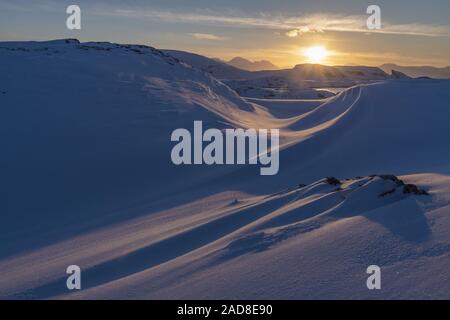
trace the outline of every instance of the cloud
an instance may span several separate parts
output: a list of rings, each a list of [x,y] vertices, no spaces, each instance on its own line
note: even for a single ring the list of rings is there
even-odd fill
[[[190,35],[196,39],[201,40],[202,40],[221,41],[227,39],[224,37],[218,36],[213,34],[203,33],[191,33],[188,35]]]
[[[324,13],[318,14],[311,14],[299,16],[287,16],[273,15],[266,13],[251,16],[227,15],[222,15],[212,12],[193,12],[181,13],[169,11],[147,10],[133,10],[113,9],[109,11],[96,12],[100,15],[109,15],[148,19],[163,21],[173,23],[187,23],[231,27],[241,27],[262,28],[276,30],[288,30],[284,33],[290,37],[295,37],[308,32],[325,32],[329,31],[340,32],[353,32],[409,35],[432,36],[441,36],[450,37],[450,26],[446,25],[440,25],[418,24],[414,23],[408,24],[396,24],[385,21],[382,22],[382,29],[378,30],[368,30],[366,23],[368,15],[351,15],[329,14]]]
[[[286,36],[293,38],[308,33],[323,32],[323,30],[321,29],[314,29],[308,26],[304,26],[296,29],[293,29],[285,33]]]
[[[286,36],[293,38],[298,36],[304,33],[310,32],[309,31],[309,27],[303,27],[299,29],[294,29],[287,32],[286,31]]]

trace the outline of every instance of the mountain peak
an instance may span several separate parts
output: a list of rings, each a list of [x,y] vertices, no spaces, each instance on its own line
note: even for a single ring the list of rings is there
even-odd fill
[[[253,61],[240,57],[235,57],[228,62],[228,64],[238,68],[250,71],[272,70],[275,70],[280,69],[275,65],[267,60]]]

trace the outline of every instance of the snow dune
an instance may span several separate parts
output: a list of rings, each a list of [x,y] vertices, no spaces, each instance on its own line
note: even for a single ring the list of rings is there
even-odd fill
[[[1,189],[0,262],[0,298],[62,298],[66,299],[131,298],[326,298],[449,298],[450,242],[450,157],[448,120],[450,116],[450,81],[392,80],[352,87],[334,97],[314,101],[243,99],[223,83],[167,54],[150,47],[104,43],[83,43],[62,40],[36,43],[0,43],[0,99],[0,140],[4,155],[0,160]],[[210,166],[176,167],[170,163],[170,132],[177,127],[192,128],[193,120],[203,120],[208,127],[281,128],[282,138],[279,175],[271,177],[260,177],[257,168],[245,166],[231,167]],[[65,268],[72,263],[81,266],[83,291],[75,292],[65,290]],[[383,272],[383,291],[367,291],[365,269],[372,264],[381,265]]]

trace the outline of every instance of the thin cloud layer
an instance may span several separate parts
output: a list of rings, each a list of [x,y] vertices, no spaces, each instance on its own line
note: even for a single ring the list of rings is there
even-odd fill
[[[219,41],[225,40],[226,38],[212,34],[204,33],[191,33],[188,35],[190,35],[196,39],[201,40]]]
[[[448,26],[421,24],[414,23],[408,24],[395,24],[383,21],[383,25],[381,30],[372,31],[367,29],[366,22],[367,16],[363,15],[350,15],[350,16],[334,14],[312,14],[295,17],[274,16],[269,14],[261,14],[257,16],[217,15],[213,13],[181,13],[166,11],[149,10],[145,11],[115,9],[106,13],[102,12],[97,14],[104,14],[118,16],[137,17],[149,19],[155,19],[175,23],[187,23],[213,25],[218,25],[232,27],[250,27],[283,30],[288,30],[285,34],[289,37],[296,37],[305,33],[333,31],[338,32],[375,32],[383,34],[415,35],[424,36],[450,36],[450,27]]]

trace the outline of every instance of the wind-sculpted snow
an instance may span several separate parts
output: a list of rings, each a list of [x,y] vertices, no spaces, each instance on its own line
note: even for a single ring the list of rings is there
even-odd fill
[[[262,252],[278,245],[292,237],[315,231],[326,225],[335,223],[341,219],[356,216],[370,216],[370,212],[419,195],[407,191],[403,182],[395,177],[374,175],[374,176],[350,179],[335,183],[331,178],[323,179],[306,186],[294,187],[265,197],[249,198],[224,206],[219,201],[214,209],[218,215],[193,224],[187,229],[174,230],[168,236],[155,240],[147,245],[84,269],[83,276],[84,288],[89,295],[90,290],[140,272],[159,266],[163,266],[165,262],[187,255],[205,247],[203,254],[210,264],[217,265],[253,252]],[[65,293],[65,276],[19,294],[14,294],[8,297],[48,298]],[[429,237],[429,229],[420,230],[420,237]],[[410,236],[398,229],[399,235],[406,237]],[[411,240],[417,240],[414,236]]]
[[[330,98],[318,100],[245,100],[227,86],[210,75],[156,49],[144,46],[103,43],[79,43],[76,39],[45,42],[0,43],[0,143],[2,150],[0,169],[2,200],[0,204],[0,298],[221,298],[326,299],[449,298],[450,210],[450,129],[450,81],[402,79],[354,86]],[[262,129],[279,128],[281,145],[279,174],[270,177],[260,176],[257,168],[250,166],[174,166],[170,160],[170,134],[174,128],[192,128],[194,120],[201,120],[206,127],[224,128],[233,127]],[[74,264],[82,268],[82,291],[66,291],[66,267]],[[366,286],[366,268],[374,263],[382,268],[382,291],[369,291]]]
[[[91,217],[101,225],[103,217],[120,208],[126,208],[175,191],[180,184],[183,191],[187,183],[195,183],[202,178],[202,168],[176,170],[170,160],[170,134],[176,128],[191,128],[194,120],[202,120],[206,127],[224,128],[230,124],[244,128],[269,117],[256,113],[253,105],[245,101],[226,86],[209,75],[151,47],[136,45],[124,45],[98,42],[80,43],[76,40],[60,40],[45,42],[0,42],[1,95],[0,124],[2,155],[0,162],[3,200],[0,205],[3,221],[0,228],[3,239],[17,238],[11,244],[4,241],[0,244],[0,257],[52,239],[50,235],[30,242],[31,229],[48,230],[57,238],[71,235],[72,231],[62,230],[57,226],[66,225],[68,229],[91,226]],[[27,220],[26,228],[22,228],[23,218]]]

